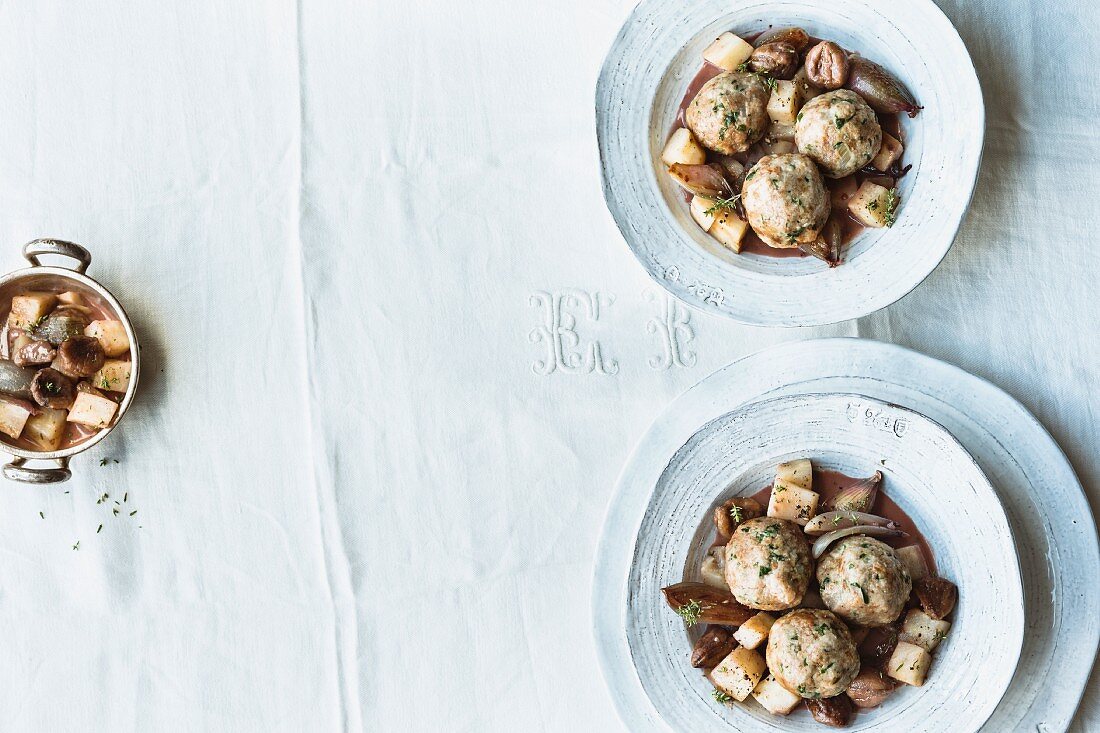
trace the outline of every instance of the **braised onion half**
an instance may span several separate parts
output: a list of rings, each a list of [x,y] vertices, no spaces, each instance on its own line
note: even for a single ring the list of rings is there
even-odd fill
[[[814,560],[819,559],[827,550],[832,543],[844,537],[852,535],[865,535],[879,537],[909,537],[907,533],[901,530],[888,527],[868,525],[859,525],[833,531],[820,536],[813,544],[812,553]]]
[[[812,535],[820,535],[831,531],[860,526],[866,526],[883,527],[893,529],[900,529],[900,524],[886,517],[860,512],[831,511],[815,516],[804,528],[805,533]]]

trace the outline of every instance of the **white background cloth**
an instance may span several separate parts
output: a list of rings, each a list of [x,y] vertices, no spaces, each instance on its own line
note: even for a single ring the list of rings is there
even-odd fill
[[[1100,356],[1096,198],[1098,14],[1093,3],[942,1],[975,58],[986,96],[988,127],[984,167],[970,214],[949,257],[913,295],[874,316],[828,328],[779,332],[739,326],[668,303],[631,257],[602,203],[594,137],[593,92],[602,57],[632,6],[629,0],[418,2],[271,0],[0,3],[0,263],[14,270],[21,242],[45,234],[85,243],[95,255],[91,271],[128,306],[141,338],[144,364],[139,397],[117,432],[74,464],[74,480],[54,489],[5,484],[0,514],[0,619],[3,625],[0,730],[620,730],[595,659],[589,612],[592,558],[614,479],[635,442],[668,401],[720,365],[779,340],[854,334],[910,346],[990,379],[1024,402],[1057,437],[1100,508]],[[1100,681],[1093,679],[1073,731],[1100,730]],[[558,351],[540,330],[555,320],[578,334]],[[134,517],[109,511],[124,491]]]

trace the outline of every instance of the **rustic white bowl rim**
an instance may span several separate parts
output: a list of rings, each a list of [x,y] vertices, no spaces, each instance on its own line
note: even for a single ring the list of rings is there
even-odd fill
[[[908,409],[853,393],[787,395],[747,404],[709,421],[675,452],[654,487],[638,536],[630,569],[626,633],[636,671],[654,706],[672,729],[718,728],[787,731],[817,730],[819,725],[804,713],[785,718],[770,715],[752,702],[724,709],[709,698],[710,684],[685,661],[691,643],[682,623],[665,607],[658,588],[685,579],[698,579],[698,566],[712,535],[709,509],[730,496],[758,491],[778,463],[805,454],[843,471],[869,471],[884,458],[890,496],[908,509],[927,534],[943,570],[961,582],[963,601],[955,616],[953,634],[938,648],[931,678],[922,688],[907,688],[891,697],[880,709],[856,716],[852,731],[913,730],[915,725],[950,726],[952,731],[976,731],[987,720],[1008,687],[1019,658],[1024,628],[1022,589],[1012,534],[998,496],[971,455],[942,426]],[[929,514],[946,505],[983,522],[970,541],[952,538],[962,520],[955,516],[930,521]],[[968,557],[944,555],[949,544],[957,551],[970,543],[983,549],[975,556],[991,558],[981,569]],[[998,612],[997,624],[985,623],[992,612]],[[942,483],[946,477],[956,480],[950,489]],[[975,656],[982,657],[982,665],[971,664]]]
[[[596,126],[605,201],[627,244],[649,275],[671,294],[692,306],[748,324],[786,327],[823,325],[861,317],[893,303],[917,287],[941,262],[953,242],[971,200],[981,161],[985,126],[982,93],[974,65],[955,27],[931,0],[885,3],[874,0],[837,0],[827,5],[806,0],[698,0],[686,5],[658,0],[642,0],[622,27],[605,60],[596,89]],[[770,25],[799,24],[863,52],[903,78],[926,108],[914,121],[904,120],[909,143],[905,161],[915,167],[899,184],[903,202],[898,222],[890,229],[865,231],[850,246],[843,266],[831,269],[813,258],[785,259],[727,253],[693,223],[675,187],[660,168],[659,157],[680,98],[699,66],[701,49],[720,32],[731,29],[760,30]]]

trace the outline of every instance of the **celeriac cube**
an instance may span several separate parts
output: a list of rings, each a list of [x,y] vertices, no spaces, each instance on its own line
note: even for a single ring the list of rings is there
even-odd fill
[[[714,213],[707,213],[716,205],[716,200],[711,198],[696,195],[691,199],[690,210],[691,216],[704,231],[709,231],[714,222],[715,218]]]
[[[766,142],[761,145],[766,154],[771,155],[789,154],[797,152],[797,147],[793,142],[784,140],[778,140],[770,142]]]
[[[928,576],[929,572],[923,553],[917,545],[911,545],[896,549],[896,553],[908,571],[912,580],[915,581],[922,579]]]
[[[927,651],[920,646],[904,641],[899,641],[885,668],[888,675],[906,684],[917,686],[923,685],[931,663],[931,657]]]
[[[882,134],[882,144],[878,152],[871,162],[871,165],[877,170],[885,172],[900,158],[903,152],[904,148],[901,142],[884,131]]]
[[[724,32],[702,52],[704,60],[726,71],[734,71],[752,55],[754,48],[751,44],[730,32]]]
[[[681,164],[694,165],[706,163],[706,154],[703,148],[699,145],[694,136],[688,128],[682,127],[672,133],[662,153],[662,159],[666,165]]]
[[[750,649],[755,649],[766,639],[776,619],[768,613],[760,612],[741,625],[733,635],[734,639],[744,647]]]
[[[14,357],[23,347],[31,343],[33,339],[29,336],[21,332],[11,343],[11,350],[10,352],[13,357],[14,362]]]
[[[736,253],[741,251],[742,242],[748,230],[748,224],[738,216],[736,212],[730,209],[724,208],[715,213],[715,219],[708,232],[724,246]]]
[[[796,122],[797,114],[801,106],[801,101],[799,92],[793,81],[783,80],[777,80],[767,105],[767,111],[770,118],[777,123],[792,125]]]
[[[19,438],[32,412],[29,404],[4,399],[0,399],[0,431],[12,438]]]
[[[128,388],[131,376],[132,362],[127,360],[107,359],[91,380],[93,386],[105,390],[119,392],[125,392]]]
[[[711,680],[721,690],[740,702],[745,700],[767,672],[767,666],[763,657],[755,650],[739,647],[725,657],[711,673]]]
[[[85,306],[85,301],[82,295],[74,291],[62,292],[58,297],[58,299],[61,304],[81,306]]]
[[[795,74],[792,79],[798,92],[803,105],[811,100],[824,93],[824,91],[811,83],[804,64]]]
[[[769,142],[784,141],[794,142],[795,138],[795,129],[793,125],[775,122],[772,122],[765,134],[764,140]]]
[[[752,693],[757,702],[772,714],[779,715],[787,715],[802,703],[802,697],[786,688],[770,675],[759,683]]]
[[[893,191],[870,181],[865,181],[856,193],[848,203],[848,208],[852,215],[862,224],[869,227],[882,228],[892,224],[895,216],[896,196]]]
[[[906,615],[899,634],[899,640],[920,646],[931,653],[947,635],[951,625],[948,621],[933,619],[920,609],[911,609]]]
[[[97,320],[91,322],[85,329],[85,335],[98,339],[107,357],[117,357],[129,350],[130,344],[124,326],[120,321],[110,320]]]
[[[25,437],[37,446],[49,451],[57,450],[65,434],[67,411],[62,409],[41,408],[38,414],[32,416],[28,419],[24,428]]]
[[[29,291],[20,295],[14,296],[12,300],[12,307],[8,317],[8,324],[14,328],[30,329],[39,323],[56,305],[58,301],[57,296],[53,293]]]
[[[81,392],[77,394],[73,405],[67,417],[67,422],[76,422],[94,428],[103,428],[108,426],[116,413],[118,406],[113,400],[87,392]]]
[[[782,481],[788,484],[792,484],[806,490],[812,490],[812,462],[808,459],[799,459],[779,464],[776,469],[776,480]]]
[[[708,585],[724,590],[729,591],[729,586],[725,578],[723,571],[716,558],[708,555],[701,564],[700,570],[702,581]]]
[[[768,516],[787,520],[805,526],[816,513],[819,500],[819,496],[816,492],[802,488],[792,483],[777,479],[773,484],[767,514]]]

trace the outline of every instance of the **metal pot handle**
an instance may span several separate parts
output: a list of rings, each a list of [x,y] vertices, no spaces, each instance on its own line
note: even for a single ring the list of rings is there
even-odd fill
[[[72,475],[68,467],[69,457],[55,459],[57,466],[53,468],[34,468],[25,466],[27,459],[20,457],[15,457],[3,467],[2,472],[7,479],[20,482],[34,484],[49,484],[67,481]]]
[[[86,249],[79,245],[68,241],[44,238],[31,241],[24,245],[23,250],[24,257],[34,266],[41,266],[38,256],[44,254],[54,254],[68,257],[78,262],[77,267],[71,269],[78,273],[83,274],[91,264],[91,255]]]

